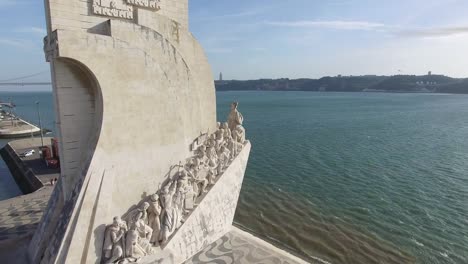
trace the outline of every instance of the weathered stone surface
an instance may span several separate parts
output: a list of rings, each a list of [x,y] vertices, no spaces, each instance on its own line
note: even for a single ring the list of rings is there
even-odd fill
[[[174,235],[164,249],[174,252],[176,264],[182,262],[189,258],[230,231],[231,229],[238,200],[251,147],[248,141],[244,148],[218,180],[211,190],[205,196],[196,209],[188,218],[181,227]]]
[[[33,263],[98,263],[102,252],[105,229],[109,219],[116,215],[122,215],[144,197],[159,190],[171,165],[184,161],[191,154],[189,146],[200,134],[216,130],[216,103],[214,86],[210,67],[201,47],[188,30],[188,0],[160,1],[156,9],[148,0],[148,8],[145,1],[107,0],[46,0],[48,38],[44,41],[47,60],[51,61],[51,66],[58,134],[60,141],[61,178],[38,228],[28,249],[28,256]],[[96,6],[110,9],[97,14],[95,10]],[[132,9],[132,15],[124,13]]]

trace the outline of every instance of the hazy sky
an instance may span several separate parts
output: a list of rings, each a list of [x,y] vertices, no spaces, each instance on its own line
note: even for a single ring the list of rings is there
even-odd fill
[[[456,77],[468,77],[468,0],[394,0],[390,1],[364,0],[215,0],[190,0],[190,27],[196,38],[202,43],[213,69],[213,75],[217,78],[221,70],[224,74],[225,79],[247,79],[288,77],[292,78],[307,77],[314,78],[328,75],[397,74],[424,74],[430,71]],[[45,61],[42,49],[42,40],[45,33],[45,21],[42,0],[0,0],[0,81],[18,76],[45,72],[29,80],[49,80],[48,65]]]

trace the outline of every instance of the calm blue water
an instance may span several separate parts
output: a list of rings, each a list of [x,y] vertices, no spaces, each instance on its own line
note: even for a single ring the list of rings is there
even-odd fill
[[[276,92],[218,92],[218,120],[224,120],[228,114],[230,101],[240,101],[239,109],[244,115],[248,138],[252,141],[253,146],[235,219],[237,224],[311,259],[318,258],[335,263],[468,263],[468,96],[460,95]],[[11,94],[0,93],[0,98],[4,100],[10,95],[17,104],[17,113],[37,124],[37,117],[34,102],[40,99],[42,116],[48,129],[53,127],[52,97],[50,93]],[[0,198],[8,191],[14,196],[18,191],[1,169]]]
[[[240,100],[239,110],[244,114],[247,134],[253,145],[235,221],[246,228],[310,257],[314,256],[335,263],[468,263],[468,96],[459,95],[407,94],[268,92],[218,92],[219,119],[226,117],[230,101]]]
[[[39,109],[41,116],[43,127],[53,131],[55,130],[54,120],[55,120],[54,116],[53,101],[51,92],[31,92],[27,93],[9,92],[0,92],[0,101],[5,102],[11,101],[16,104],[15,113],[27,121],[37,125],[39,123],[38,119],[37,108],[35,102],[39,100]],[[11,198],[22,194],[11,175],[3,159],[0,159],[0,200]],[[0,139],[0,148],[4,146],[9,140],[7,139]]]

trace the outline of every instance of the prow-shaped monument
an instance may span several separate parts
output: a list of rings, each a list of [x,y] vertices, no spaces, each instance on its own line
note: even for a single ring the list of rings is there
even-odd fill
[[[201,47],[188,30],[188,0],[45,0],[48,34],[44,41],[45,55],[51,66],[58,134],[60,146],[61,177],[28,249],[29,260],[33,263],[181,263],[230,231],[250,151],[250,143],[246,141],[242,115],[237,110],[237,103],[231,104],[231,112],[225,123],[217,123],[215,90],[211,69]]]

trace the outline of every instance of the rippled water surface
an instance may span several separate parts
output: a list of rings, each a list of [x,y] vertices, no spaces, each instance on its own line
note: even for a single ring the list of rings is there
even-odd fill
[[[217,94],[219,119],[226,118],[230,101],[240,100],[239,110],[244,114],[247,134],[253,146],[235,219],[237,224],[309,258],[318,258],[333,263],[468,263],[468,96],[458,95],[283,92],[225,92]]]
[[[253,145],[235,220],[237,224],[311,260],[317,258],[334,263],[468,263],[468,96],[457,95],[341,93],[283,92],[225,92],[217,94],[219,120],[225,119],[229,110],[229,103],[234,100],[240,101],[239,109],[244,115],[247,134]],[[0,99],[7,100],[10,96],[17,104],[16,113],[37,124],[37,114],[34,102],[39,99],[44,126],[54,129],[52,98],[51,93],[0,93]],[[19,191],[12,180],[4,163],[0,162],[0,200],[17,195]]]

